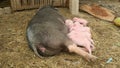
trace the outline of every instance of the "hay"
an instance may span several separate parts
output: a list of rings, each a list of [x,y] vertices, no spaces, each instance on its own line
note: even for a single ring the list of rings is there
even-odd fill
[[[29,48],[27,43],[25,33],[27,24],[36,12],[38,10],[30,10],[28,11],[16,12],[12,14],[4,15],[0,16],[0,68],[11,68],[9,67],[16,68],[120,68],[120,49],[119,45],[120,35],[120,28],[115,26],[113,23],[108,22],[95,18],[92,16],[86,13],[82,12],[80,12],[79,17],[85,18],[85,19],[89,21],[89,25],[87,25],[91,28],[93,40],[95,41],[95,45],[96,49],[92,54],[98,57],[97,61],[88,63],[90,62],[85,61],[82,57],[75,54],[64,53],[64,52],[58,55],[51,57],[47,57],[42,59],[37,57]],[[59,9],[61,14],[66,17],[68,18],[72,18],[73,17],[68,10],[69,9],[62,8],[60,9]],[[107,60],[112,57],[113,59],[113,61],[111,63],[107,64],[106,63]],[[114,2],[116,5],[115,4],[116,8],[118,3]],[[116,9],[116,10],[120,10],[120,9]]]

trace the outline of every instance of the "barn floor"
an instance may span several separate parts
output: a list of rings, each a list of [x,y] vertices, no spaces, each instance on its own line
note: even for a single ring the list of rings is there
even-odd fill
[[[28,23],[33,16],[37,10],[35,9],[36,10],[31,10],[21,11],[10,14],[0,16],[0,68],[120,68],[120,27],[115,26],[113,23],[98,19],[80,10],[79,18],[80,17],[87,19],[89,22],[88,26],[91,28],[93,40],[94,40],[96,49],[93,53],[93,55],[97,56],[99,58],[94,62],[88,62],[81,57],[81,56],[74,54],[65,53],[61,53],[58,55],[51,57],[42,58],[42,59],[37,57],[29,48],[26,39],[25,34],[25,30]],[[112,0],[103,1],[99,0],[100,1],[95,0],[82,0],[81,3],[82,4],[86,2],[88,3],[92,3],[94,2],[93,1],[99,3],[103,6],[114,11],[116,16],[120,16],[120,2],[119,2],[116,0],[112,1]],[[68,9],[63,8],[59,8],[60,13],[64,16],[68,18],[72,18],[73,16],[69,13]],[[110,58],[113,58],[112,62],[108,63],[105,62]]]

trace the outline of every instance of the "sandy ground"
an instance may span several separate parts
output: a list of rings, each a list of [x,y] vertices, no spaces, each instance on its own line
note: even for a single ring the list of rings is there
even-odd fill
[[[113,23],[102,20],[94,17],[80,10],[80,14],[77,16],[83,18],[89,21],[89,23],[88,25],[91,29],[93,39],[95,43],[96,50],[93,53],[93,55],[97,56],[99,58],[94,62],[88,62],[81,57],[81,56],[74,54],[65,53],[63,52],[58,55],[51,57],[47,57],[42,59],[36,56],[29,48],[27,43],[25,34],[26,30],[26,27],[30,20],[36,12],[38,10],[34,9],[36,10],[30,10],[15,12],[14,13],[0,16],[0,68],[120,68],[120,27],[115,26]],[[101,1],[93,0],[93,1],[98,3],[103,6],[114,11],[113,13],[117,16],[120,16],[120,2],[116,1],[118,0],[113,1],[109,0],[110,1]],[[67,18],[70,18],[75,17],[71,15],[68,9],[64,8],[59,8],[60,13]],[[89,1],[91,0],[85,0],[81,1],[81,4],[86,3],[94,3]],[[112,62],[111,62],[107,64],[106,62],[109,58],[113,58]]]

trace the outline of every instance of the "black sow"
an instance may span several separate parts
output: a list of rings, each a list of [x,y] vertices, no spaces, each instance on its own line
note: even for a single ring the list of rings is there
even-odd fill
[[[95,59],[95,56],[91,55],[83,50],[72,42],[67,36],[68,30],[64,23],[65,21],[65,19],[59,14],[57,10],[52,7],[48,6],[44,6],[46,7],[41,8],[32,19],[29,23],[27,29],[26,34],[30,48],[34,51],[36,55],[40,57],[43,56],[52,56],[58,54],[63,50],[66,49],[70,52],[73,52],[78,54],[82,56],[88,60],[92,60]]]

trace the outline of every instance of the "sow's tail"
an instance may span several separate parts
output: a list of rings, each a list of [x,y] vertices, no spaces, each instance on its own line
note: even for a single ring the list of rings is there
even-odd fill
[[[26,38],[29,46],[31,50],[35,52],[35,53],[38,57],[43,58],[38,52],[37,49],[36,45],[33,43],[32,42],[32,34],[30,30],[29,29],[28,27],[26,30]]]

